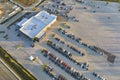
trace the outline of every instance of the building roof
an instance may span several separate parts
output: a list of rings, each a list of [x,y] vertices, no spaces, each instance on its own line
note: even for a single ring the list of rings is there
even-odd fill
[[[45,11],[42,11],[40,12],[26,21],[27,22],[23,23],[21,29],[20,27],[20,31],[24,33],[26,35],[31,38],[33,38],[37,36],[38,36],[38,35],[40,32],[41,31],[47,26],[53,22],[55,19],[56,21],[57,16],[50,14],[49,13]]]
[[[23,18],[20,22],[17,23],[17,26],[21,27],[23,23],[25,23],[28,19],[27,18]]]

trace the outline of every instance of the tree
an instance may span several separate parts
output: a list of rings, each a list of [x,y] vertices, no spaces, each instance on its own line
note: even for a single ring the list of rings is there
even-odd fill
[[[18,44],[17,47],[17,49],[20,49],[22,46],[22,44]]]

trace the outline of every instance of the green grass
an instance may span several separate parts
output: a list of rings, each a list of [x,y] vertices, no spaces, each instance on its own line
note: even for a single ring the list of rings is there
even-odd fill
[[[21,79],[22,80],[38,80],[29,72],[21,65],[14,59],[13,59],[11,55],[6,52],[1,46],[0,49],[0,58],[13,70]]]
[[[42,70],[46,70],[44,69],[49,65],[45,64],[42,66]]]

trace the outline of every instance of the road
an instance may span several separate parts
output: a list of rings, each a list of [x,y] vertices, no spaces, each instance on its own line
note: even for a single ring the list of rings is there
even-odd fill
[[[12,74],[6,66],[0,61],[0,80],[19,80],[13,75],[15,74]]]

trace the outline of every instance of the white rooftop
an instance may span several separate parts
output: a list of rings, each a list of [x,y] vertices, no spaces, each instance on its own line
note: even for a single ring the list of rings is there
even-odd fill
[[[28,19],[27,18],[23,18],[20,22],[17,23],[17,26],[21,27],[23,23],[25,23]]]
[[[21,29],[20,27],[20,31],[24,33],[26,35],[31,38],[33,38],[37,36],[39,35],[36,35],[40,33],[40,31],[41,31],[47,26],[54,22],[56,20],[57,16],[50,14],[49,13],[45,11],[42,11],[40,12],[26,21],[27,22],[23,23]]]

